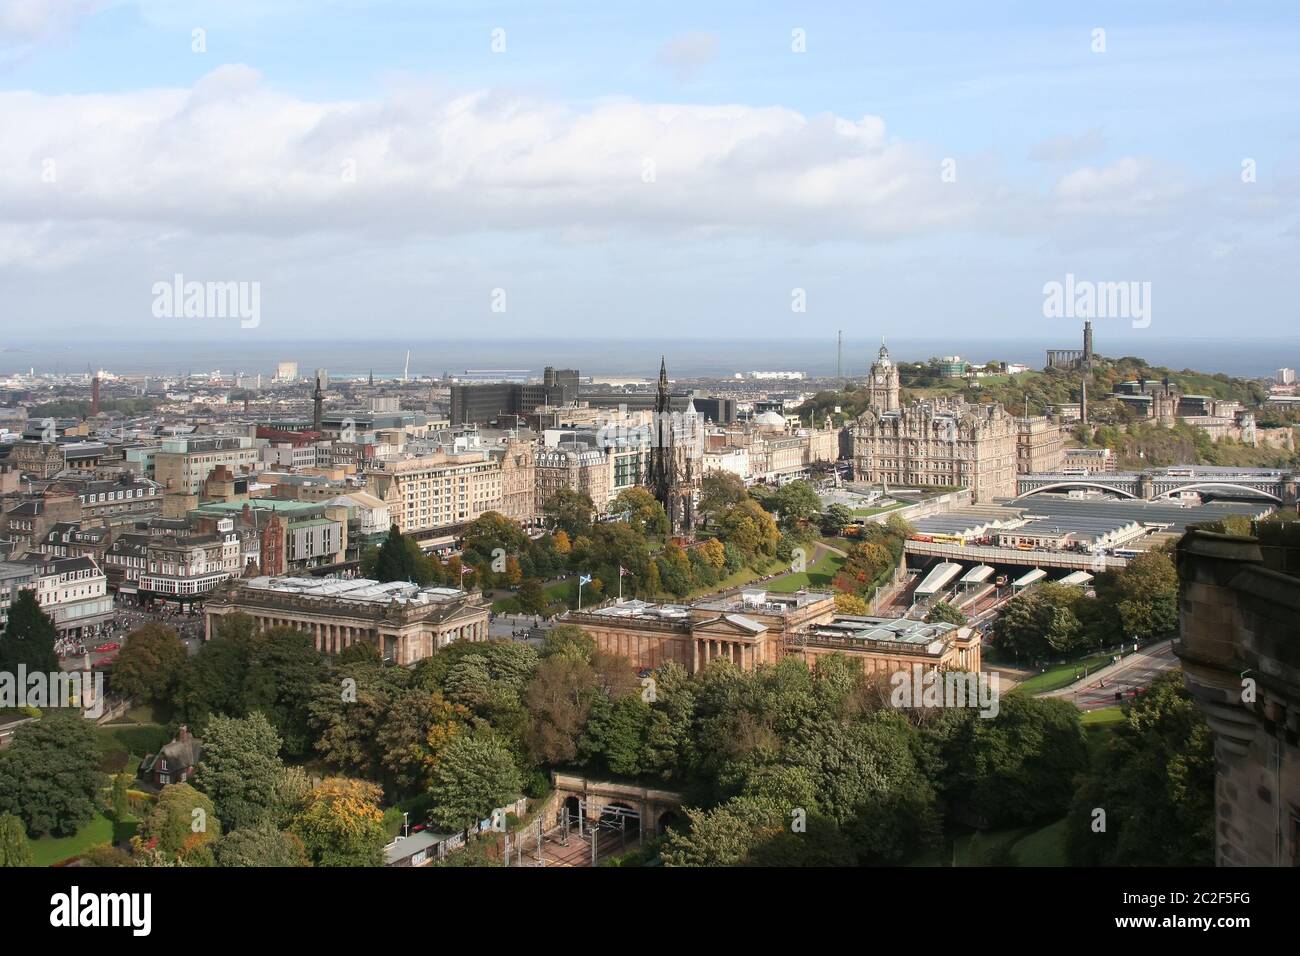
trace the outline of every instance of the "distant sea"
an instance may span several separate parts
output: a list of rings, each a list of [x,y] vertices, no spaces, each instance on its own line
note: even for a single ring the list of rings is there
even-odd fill
[[[734,338],[730,339],[521,339],[505,341],[403,341],[385,336],[384,341],[276,341],[231,339],[162,343],[70,341],[62,344],[13,345],[0,349],[0,373],[12,373],[34,368],[39,372],[76,373],[93,366],[118,374],[174,375],[189,372],[272,374],[278,361],[297,361],[302,375],[323,367],[334,378],[364,377],[373,371],[377,379],[401,376],[408,346],[411,377],[462,373],[471,369],[525,369],[539,375],[544,367],[577,368],[584,375],[654,378],[663,354],[672,378],[722,377],[749,371],[801,371],[812,376],[833,376],[836,372],[835,340]],[[1300,367],[1300,338],[1260,340],[1161,339],[1127,340],[1111,350],[1098,341],[1097,352],[1108,356],[1137,355],[1153,365],[1246,377],[1270,376],[1279,366]],[[895,361],[919,361],[954,354],[975,362],[1002,360],[1038,368],[1045,363],[1044,349],[1079,347],[1070,339],[1041,340],[980,338],[890,339],[886,342]],[[877,353],[881,340],[845,339],[843,353],[844,375],[862,376]]]

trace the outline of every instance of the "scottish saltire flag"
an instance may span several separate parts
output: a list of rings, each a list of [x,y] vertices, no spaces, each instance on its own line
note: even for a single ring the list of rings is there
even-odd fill
[[[593,578],[589,575],[580,575],[580,579],[579,581],[580,585],[590,584]]]

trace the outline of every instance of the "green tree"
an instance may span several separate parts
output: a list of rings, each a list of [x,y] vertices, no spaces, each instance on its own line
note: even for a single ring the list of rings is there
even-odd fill
[[[1084,630],[1076,609],[1085,599],[1079,589],[1046,582],[1012,598],[1003,608],[994,623],[994,645],[1001,652],[1026,660],[1037,660],[1059,656],[1068,656],[1082,649],[1084,642]]]
[[[629,693],[613,700],[604,695],[597,696],[593,701],[588,722],[578,749],[586,760],[598,762],[615,775],[633,777],[640,775],[645,768],[643,758],[652,717],[651,707],[637,694]]]
[[[476,566],[482,563],[491,562],[497,555],[498,550],[506,556],[517,556],[525,552],[529,544],[528,536],[517,522],[496,511],[488,511],[476,518],[465,530],[462,541],[462,549],[467,562]]]
[[[936,793],[916,762],[916,733],[901,715],[892,711],[875,711],[854,724],[822,719],[809,734],[798,733],[796,764],[812,771],[816,782],[817,809],[836,820],[854,848],[861,864],[900,864],[917,850],[932,844],[939,833],[940,817]]]
[[[1088,765],[1087,746],[1078,711],[1069,701],[1013,693],[1001,697],[998,716],[983,719],[967,708],[960,713],[961,725],[947,733],[943,746],[945,795],[956,820],[982,828],[999,828],[1044,824],[1060,818],[1065,813],[1074,794],[1075,779]]]
[[[696,701],[694,685],[683,667],[675,662],[669,662],[656,670],[653,675],[649,722],[646,728],[644,750],[641,758],[643,770],[670,782],[685,778],[692,773],[696,762],[694,731]]]
[[[29,867],[33,865],[31,847],[22,820],[11,813],[0,813],[0,868],[11,867]]]
[[[227,834],[216,846],[215,857],[217,864],[222,867],[305,867],[310,865],[303,842],[295,834],[280,830],[267,824],[255,827],[237,830]]]
[[[21,818],[29,833],[36,835],[71,836],[94,815],[103,776],[98,770],[99,752],[92,724],[78,713],[52,713],[17,729],[8,748],[0,752],[0,813],[9,812]]]
[[[466,730],[466,724],[471,712],[467,707],[450,702],[439,692],[429,692],[413,686],[394,695],[379,731],[378,743],[383,753],[383,763],[400,792],[409,793],[427,789],[432,771],[450,741]]]
[[[685,551],[680,546],[670,543],[656,560],[660,580],[664,589],[680,599],[688,594],[695,582],[692,574],[691,563]]]
[[[379,734],[387,718],[392,699],[410,685],[411,673],[403,668],[385,667],[375,658],[338,665],[332,679],[321,681],[313,692],[309,712],[317,750],[329,766],[344,773],[373,780],[382,779],[385,773],[384,752],[379,743]],[[442,665],[445,660],[455,658],[456,644],[434,656],[423,670]]]
[[[125,822],[129,815],[130,810],[128,794],[128,788],[132,779],[131,775],[127,773],[118,773],[113,775],[110,798],[110,809],[114,820],[120,823]]]
[[[0,638],[0,671],[16,673],[21,665],[29,672],[58,673],[59,661],[54,649],[56,630],[52,619],[40,608],[34,590],[24,588],[19,590],[8,611],[8,621],[4,633]]]
[[[1147,551],[1134,557],[1118,576],[1114,603],[1121,630],[1115,637],[1121,641],[1135,638],[1140,641],[1152,640],[1176,632],[1178,624],[1178,578],[1171,556],[1165,552]]]
[[[141,824],[136,839],[143,848],[155,849],[169,857],[186,860],[201,847],[209,847],[221,837],[221,827],[211,799],[187,783],[166,785]]]
[[[542,615],[549,612],[549,601],[541,581],[535,578],[525,578],[521,583],[517,592],[517,601],[522,612],[537,615]]]
[[[1177,671],[1156,677],[1146,694],[1134,701],[1097,756],[1089,773],[1075,797],[1067,821],[1065,842],[1072,864],[1083,866],[1173,866],[1204,867],[1213,866],[1215,837],[1213,739],[1207,724],[1188,694]],[[1105,830],[1095,829],[1095,807],[1106,811]]]
[[[779,531],[771,515],[753,500],[747,499],[739,502],[726,511],[719,521],[719,533],[725,543],[735,546],[748,560],[774,556],[779,538]]]
[[[823,513],[821,520],[821,529],[823,534],[830,536],[837,536],[843,534],[845,528],[853,522],[853,513],[851,509],[844,505],[836,503],[828,506]]]
[[[716,523],[732,507],[748,497],[742,479],[734,473],[722,471],[715,471],[705,474],[701,480],[699,510],[706,524]]]
[[[780,515],[782,528],[791,528],[809,519],[821,511],[821,500],[810,483],[798,480],[789,482],[779,488],[773,497],[773,502],[776,512]]]
[[[255,711],[263,713],[281,737],[283,753],[293,757],[303,757],[310,754],[312,741],[308,708],[312,692],[327,670],[326,660],[306,633],[290,627],[274,627],[261,632],[248,659],[244,679],[243,705],[245,714]]]
[[[220,617],[215,636],[203,644],[184,672],[177,695],[177,701],[188,724],[200,729],[209,714],[241,716],[248,712],[247,677],[250,665],[262,637],[252,616],[238,613]]]
[[[284,770],[279,755],[281,740],[268,720],[261,713],[255,712],[244,718],[214,716],[208,723],[203,734],[203,749],[196,779],[197,786],[212,798],[218,818],[231,830],[254,826],[267,820],[275,807],[277,782]]]
[[[375,578],[382,582],[412,580],[413,571],[409,562],[409,552],[405,545],[401,532],[397,525],[393,524],[379,549],[374,570]]]
[[[616,514],[627,514],[626,524],[638,534],[654,534],[660,535],[668,533],[668,521],[666,513],[662,505],[649,490],[641,487],[630,487],[619,493],[609,507],[610,512]]]
[[[596,648],[596,643],[589,633],[576,625],[568,624],[561,624],[546,631],[539,654],[543,660],[555,657],[566,657],[589,665]]]
[[[940,601],[931,607],[924,619],[926,623],[949,623],[959,626],[965,625],[967,621],[966,615],[947,601]]]
[[[583,492],[562,487],[544,502],[543,510],[553,529],[565,532],[570,539],[587,534],[590,530],[594,505],[589,495]]]
[[[686,808],[688,829],[670,832],[665,839],[661,855],[665,866],[739,866],[745,864],[751,851],[762,844],[783,834],[791,826],[792,819],[787,809],[771,798],[749,797],[735,797],[711,809]]]
[[[521,792],[522,782],[511,754],[501,741],[490,735],[462,735],[453,739],[445,749],[433,771],[429,794],[433,807],[429,815],[435,826],[454,832],[464,831],[488,816],[492,810],[518,798]]]
[[[114,661],[112,678],[114,691],[151,704],[171,704],[187,663],[187,649],[175,629],[156,623],[148,623],[130,633]]]

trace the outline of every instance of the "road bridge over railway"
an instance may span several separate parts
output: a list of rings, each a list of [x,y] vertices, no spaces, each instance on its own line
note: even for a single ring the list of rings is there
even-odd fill
[[[1115,494],[1122,498],[1150,500],[1160,500],[1188,492],[1221,497],[1249,498],[1281,504],[1295,504],[1297,500],[1297,476],[1293,471],[1272,469],[1252,469],[1206,466],[1186,467],[1092,474],[1034,473],[1017,476],[1017,502],[1040,493],[1090,489]]]
[[[553,782],[557,797],[557,817],[566,815],[576,830],[579,817],[589,825],[615,820],[632,833],[644,832],[647,837],[660,836],[669,824],[683,819],[680,809],[684,799],[681,793],[626,783],[588,779],[578,775],[553,772]]]
[[[1111,554],[1097,554],[1075,551],[1053,551],[922,541],[910,539],[905,542],[904,549],[908,567],[916,567],[927,559],[937,558],[945,562],[958,562],[970,565],[1045,567],[1094,572],[1127,567],[1128,558]]]

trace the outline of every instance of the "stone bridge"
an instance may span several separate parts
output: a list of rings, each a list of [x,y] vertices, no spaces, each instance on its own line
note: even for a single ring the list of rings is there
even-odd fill
[[[621,816],[633,820],[649,836],[661,835],[669,821],[683,818],[680,809],[683,802],[683,794],[638,785],[590,779],[577,775],[554,772],[552,776],[557,799],[556,804],[557,822],[563,821],[564,809],[568,807],[571,823],[579,813],[589,822],[596,823],[611,816]]]
[[[1041,492],[1092,489],[1111,493],[1130,499],[1159,500],[1183,492],[1195,492],[1252,498],[1290,505],[1297,502],[1297,477],[1293,472],[1262,469],[1239,469],[1198,466],[1192,467],[1092,474],[1036,473],[1017,476],[1017,501]]]

